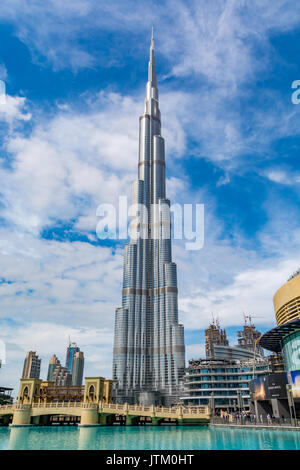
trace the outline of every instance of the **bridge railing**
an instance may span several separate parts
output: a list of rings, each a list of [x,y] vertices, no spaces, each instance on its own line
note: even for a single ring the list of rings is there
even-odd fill
[[[159,415],[169,414],[178,415],[202,415],[209,416],[209,408],[205,406],[182,407],[181,405],[177,406],[168,407],[158,406],[143,406],[139,405],[117,404],[107,404],[99,401],[99,409],[105,409],[109,410],[114,411],[118,414],[118,411],[133,413],[134,412],[141,414],[142,413],[149,413],[153,412]]]
[[[205,414],[206,415],[210,413],[206,407],[196,407],[198,408],[192,407],[194,408],[183,408],[182,413],[185,414],[197,414],[197,415],[201,414]]]
[[[70,407],[80,407],[84,404],[80,402],[65,402],[67,403],[61,402],[56,402],[54,403],[33,403],[32,406],[34,408],[60,408],[65,407],[63,408]],[[85,404],[88,405],[90,404]]]
[[[30,409],[32,405],[30,404],[17,404],[17,403],[13,405],[13,408],[17,410],[23,410]]]
[[[102,402],[96,403],[72,402],[56,402],[54,403],[43,403],[23,404],[13,403],[15,404],[0,405],[0,410],[14,409],[19,410],[24,410],[32,407],[37,408],[98,408],[100,413],[104,410],[117,414],[120,412],[132,414],[135,413],[142,415],[143,413],[147,414],[151,413],[162,416],[171,414],[175,416],[182,415],[182,416],[193,415],[198,415],[209,416],[210,414],[209,407],[205,406],[191,407],[175,406],[171,407],[130,405],[126,404],[115,404],[111,403],[107,404]]]
[[[13,405],[12,404],[8,404],[6,405],[0,405],[0,409],[3,410],[8,409],[12,409],[13,407]]]
[[[98,408],[98,403],[81,403],[82,408],[88,408],[92,409],[93,407],[93,409]]]

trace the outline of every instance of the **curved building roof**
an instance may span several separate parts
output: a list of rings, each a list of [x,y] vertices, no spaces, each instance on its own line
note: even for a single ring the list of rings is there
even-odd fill
[[[287,282],[277,290],[273,298],[273,302],[275,311],[277,324],[281,325],[300,317],[300,275],[296,275]]]
[[[258,342],[263,348],[273,352],[281,352],[281,343],[284,338],[288,335],[300,329],[300,318],[296,319],[284,324],[270,330],[261,336]]]

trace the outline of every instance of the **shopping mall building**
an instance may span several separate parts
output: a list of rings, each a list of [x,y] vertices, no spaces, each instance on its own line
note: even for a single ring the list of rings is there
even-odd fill
[[[261,336],[258,342],[261,347],[274,353],[282,353],[284,360],[285,372],[280,379],[279,375],[270,376],[266,379],[256,379],[251,385],[251,402],[257,414],[265,414],[269,413],[278,418],[282,418],[288,415],[294,418],[300,418],[300,269],[282,286],[276,291],[273,300],[277,326]]]

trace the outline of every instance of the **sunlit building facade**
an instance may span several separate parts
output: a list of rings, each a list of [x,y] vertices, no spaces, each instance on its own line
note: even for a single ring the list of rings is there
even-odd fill
[[[24,363],[22,375],[23,380],[24,379],[32,378],[36,378],[38,379],[40,375],[41,361],[41,360],[35,351],[28,351],[25,358]]]

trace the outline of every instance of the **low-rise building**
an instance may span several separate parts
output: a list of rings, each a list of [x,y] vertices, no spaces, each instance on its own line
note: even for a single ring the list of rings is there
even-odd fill
[[[13,401],[13,397],[11,396],[12,394],[13,388],[3,387],[1,385],[0,390],[0,405],[2,405],[11,404]]]
[[[37,401],[43,403],[50,403],[70,401],[73,402],[77,401],[78,402],[82,401],[84,388],[83,386],[58,386],[53,382],[46,381],[41,383],[38,395],[36,397]]]
[[[253,359],[255,355],[254,351],[249,350],[241,347],[233,346],[215,345],[214,348],[214,358],[217,359],[239,360],[242,360]]]
[[[85,377],[85,386],[71,386],[57,385],[52,381],[43,381],[40,379],[21,379],[19,393],[17,401],[19,404],[38,403],[46,404],[50,403],[83,402],[98,402],[111,403],[112,397],[112,380],[106,379],[102,377]]]
[[[250,393],[249,386],[252,379],[266,375],[270,373],[270,361],[266,358],[257,358],[255,361],[251,359],[244,360],[212,359],[208,359],[190,360],[186,372],[184,388],[184,394],[181,399],[184,405],[209,405],[216,410],[222,410],[230,412],[235,411],[241,407],[246,410],[249,410],[249,405]]]

